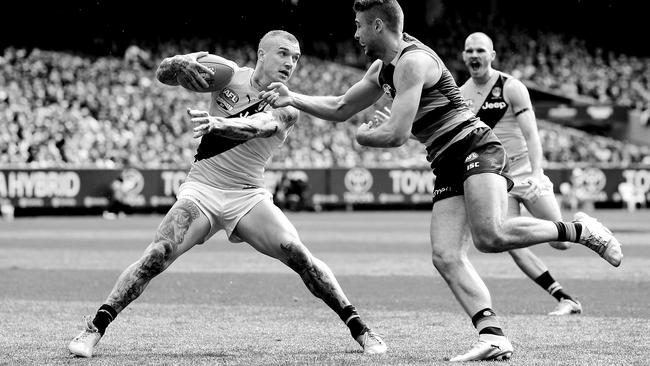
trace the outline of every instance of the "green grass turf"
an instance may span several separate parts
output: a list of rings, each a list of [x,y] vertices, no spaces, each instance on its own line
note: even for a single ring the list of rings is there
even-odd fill
[[[66,345],[79,331],[82,315],[95,313],[122,269],[139,257],[162,217],[158,216],[138,216],[108,222],[96,217],[19,218],[12,222],[0,222],[0,364],[185,365],[420,365],[445,364],[444,358],[465,351],[476,338],[471,323],[431,264],[428,237],[428,211],[402,212],[340,212],[288,214],[313,253],[330,265],[347,294],[370,325],[382,334],[389,347],[389,354],[381,357],[364,356],[336,315],[307,291],[297,276],[276,261],[253,252],[246,244],[229,244],[221,234],[186,254],[150,285],[143,295],[120,315],[107,331],[91,360],[70,358]],[[542,245],[534,249],[569,292],[578,296],[585,308],[584,315],[561,318],[544,316],[556,302],[514,267],[509,255],[471,253],[471,259],[491,290],[495,308],[516,350],[511,365],[646,365],[650,356],[650,242],[650,212],[596,211],[597,217],[615,231],[624,245],[625,260],[620,268],[613,268],[582,246],[563,252]]]

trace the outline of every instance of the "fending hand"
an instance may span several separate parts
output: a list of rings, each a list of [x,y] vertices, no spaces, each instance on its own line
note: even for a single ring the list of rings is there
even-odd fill
[[[259,98],[265,101],[270,105],[275,108],[283,107],[291,105],[291,93],[287,86],[280,82],[273,82],[268,86],[266,91],[259,92]]]
[[[198,110],[193,110],[189,108],[187,110],[188,115],[191,117],[191,121],[194,126],[193,131],[193,137],[198,138],[208,133],[213,129],[215,124],[218,123],[217,117],[211,117],[206,111]]]
[[[388,107],[384,107],[383,109],[384,113],[380,110],[376,110],[375,112],[372,120],[368,122],[370,124],[369,128],[375,128],[379,126],[390,119],[391,111]]]

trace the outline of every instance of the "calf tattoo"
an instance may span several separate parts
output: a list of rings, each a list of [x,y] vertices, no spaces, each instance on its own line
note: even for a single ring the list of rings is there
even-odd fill
[[[140,259],[131,265],[121,274],[107,299],[106,304],[110,305],[119,313],[134,300],[139,297],[151,280],[166,269],[178,255],[178,248],[182,243],[191,224],[199,215],[199,210],[195,204],[186,200],[180,200],[167,214],[158,228],[153,242],[149,245]]]
[[[312,257],[306,249],[295,243],[290,242],[281,244],[281,248],[287,258],[287,265],[299,274],[305,284],[312,294],[321,299],[332,309],[337,313],[343,309],[347,304],[343,293],[338,283],[329,269],[324,263]]]

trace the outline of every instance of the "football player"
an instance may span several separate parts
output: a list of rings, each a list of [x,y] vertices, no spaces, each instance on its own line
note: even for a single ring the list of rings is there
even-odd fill
[[[326,120],[343,121],[370,106],[385,94],[393,100],[390,115],[377,113],[374,120],[360,125],[356,133],[357,143],[372,147],[398,147],[412,137],[423,143],[435,177],[430,234],[434,264],[472,321],[479,334],[478,340],[470,350],[450,359],[456,361],[507,359],[513,354],[513,347],[504,333],[492,307],[489,291],[467,257],[470,234],[477,249],[483,252],[500,252],[552,241],[579,242],[593,250],[615,267],[621,264],[622,254],[619,243],[603,225],[585,214],[578,215],[575,222],[552,221],[526,217],[507,218],[507,193],[513,184],[507,173],[507,158],[504,148],[491,129],[466,106],[454,79],[438,55],[431,49],[403,31],[403,11],[396,0],[354,0],[356,31],[354,37],[374,61],[362,79],[340,96],[309,96],[292,92],[283,83],[274,83],[261,96],[275,106],[292,106]]]
[[[295,271],[312,293],[338,314],[365,353],[374,354],[386,353],[387,348],[380,336],[368,327],[344,293],[329,267],[310,252],[301,240],[295,228],[281,210],[272,203],[271,195],[264,187],[264,168],[274,150],[283,143],[298,117],[298,111],[293,107],[273,109],[257,96],[272,82],[287,82],[294,72],[300,55],[298,40],[290,33],[283,31],[270,31],[259,42],[256,68],[237,67],[227,87],[212,93],[210,112],[190,111],[195,127],[193,136],[202,138],[195,159],[177,195],[177,201],[163,219],[151,243],[140,258],[121,274],[111,292],[93,317],[86,317],[84,323],[85,329],[69,343],[69,351],[78,356],[90,357],[109,324],[133,301],[140,296],[151,280],[166,269],[181,255],[196,245],[203,243],[217,232],[223,230],[232,242],[246,242],[259,252],[277,259]],[[166,58],[159,66],[156,77],[163,83],[174,86],[182,84],[195,89],[208,87],[202,75],[213,71],[196,62],[203,52]]]
[[[463,97],[477,117],[491,127],[503,145],[508,155],[511,176],[515,184],[508,196],[508,215],[512,217],[521,216],[521,204],[535,217],[553,221],[562,221],[561,211],[553,191],[553,184],[543,171],[542,165],[543,155],[534,112],[528,90],[522,82],[503,72],[493,69],[492,64],[496,56],[492,41],[485,33],[477,32],[467,36],[463,53],[463,59],[471,77],[460,88]],[[521,270],[558,301],[557,307],[548,315],[560,315],[579,314],[583,311],[580,302],[566,292],[563,288],[553,277],[544,263],[529,248],[519,248],[508,252]],[[551,242],[552,246],[558,249],[568,249],[569,243],[564,242]]]

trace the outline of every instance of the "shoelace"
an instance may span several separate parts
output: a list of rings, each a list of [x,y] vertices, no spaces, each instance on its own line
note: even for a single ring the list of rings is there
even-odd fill
[[[362,338],[360,342],[361,346],[365,348],[368,343],[369,340],[373,340],[376,344],[380,344],[384,343],[380,339],[377,334],[371,331],[366,331],[368,332],[363,333]]]
[[[83,337],[86,337],[88,334],[97,333],[99,332],[97,328],[93,324],[90,316],[83,316],[84,324],[82,328],[83,331],[84,329]]]
[[[590,249],[595,250],[601,257],[607,248],[608,241],[603,238],[602,236],[594,234],[590,232],[590,233],[586,240],[586,244]]]
[[[469,352],[470,352],[476,349],[480,349],[482,344],[488,344],[490,347],[495,348],[500,350],[501,348],[497,345],[495,345],[483,340],[479,340],[472,346]]]
[[[367,343],[368,339],[370,339],[374,340],[377,344],[382,344],[383,342],[376,333],[372,332],[368,332],[366,334],[366,338],[364,339]]]

